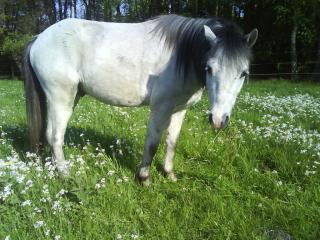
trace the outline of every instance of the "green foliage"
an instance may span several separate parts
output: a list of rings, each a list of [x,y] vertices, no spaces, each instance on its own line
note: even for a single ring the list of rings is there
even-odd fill
[[[4,54],[11,57],[12,59],[17,65],[21,72],[22,67],[21,64],[22,61],[23,51],[28,41],[31,40],[32,36],[28,34],[21,34],[9,33],[4,38],[2,46],[0,46],[0,54]]]
[[[3,44],[0,50],[2,52],[5,54],[13,56],[16,59],[20,57],[25,46],[27,42],[31,40],[32,36],[29,34],[19,34],[9,33],[4,39]]]
[[[259,37],[255,49],[255,62],[273,63],[278,62],[288,62],[293,58],[290,54],[292,51],[290,39],[294,23],[297,25],[296,40],[297,38],[296,49],[298,62],[308,62],[315,60],[318,49],[318,37],[320,33],[319,23],[320,17],[320,2],[316,0],[286,0],[282,1],[272,0],[264,0],[260,1],[248,0],[244,1],[236,0],[232,1],[228,0],[143,0],[74,0],[70,1],[60,0],[22,0],[16,1],[2,0],[0,4],[0,48],[2,52],[7,52],[16,61],[20,46],[28,36],[38,34],[52,24],[66,17],[74,17],[75,15],[71,9],[76,6],[77,17],[101,21],[128,22],[137,22],[144,21],[158,15],[171,13],[194,17],[220,16],[232,20],[241,25],[246,33],[257,27],[259,31]],[[123,4],[127,4],[127,14],[121,15],[119,7]],[[311,69],[310,65],[305,64],[304,69]],[[266,71],[270,71],[267,65]],[[320,55],[316,58],[320,60]]]
[[[310,1],[292,0],[294,1],[279,1],[273,5],[277,15],[276,21],[277,19],[278,24],[283,25],[287,25],[291,27],[296,22],[298,26],[298,38],[302,44],[310,44],[315,41],[316,31],[316,23],[314,18],[316,13],[312,13],[317,10],[313,8],[316,6]],[[315,0],[312,1],[315,2]]]

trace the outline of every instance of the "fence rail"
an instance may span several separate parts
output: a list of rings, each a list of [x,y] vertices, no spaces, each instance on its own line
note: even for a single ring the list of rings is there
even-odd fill
[[[292,72],[288,73],[283,73],[279,72],[281,73],[250,73],[250,76],[261,76],[276,75],[312,75],[310,76],[316,75],[320,75],[320,71],[319,73],[290,73]]]
[[[293,75],[297,78],[303,80],[303,79],[310,80],[312,79],[320,81],[320,62],[318,61],[308,61],[301,63],[301,62],[297,64],[297,72],[292,74],[291,69],[291,62],[259,63],[254,63],[250,64],[250,77],[259,79],[275,77],[287,78],[291,78]],[[16,64],[14,64],[7,59],[2,58],[2,60],[0,55],[0,79],[10,79],[21,78],[21,73],[18,68]],[[313,71],[316,69],[317,68],[317,71]],[[318,68],[315,66],[319,66]]]
[[[313,61],[298,62],[297,65],[296,72],[291,72],[291,62],[277,62],[271,63],[273,62],[261,63],[252,63],[250,66],[250,76],[253,78],[269,78],[273,77],[290,78],[295,77],[293,78],[304,80],[302,79],[309,80],[320,80],[320,61]]]

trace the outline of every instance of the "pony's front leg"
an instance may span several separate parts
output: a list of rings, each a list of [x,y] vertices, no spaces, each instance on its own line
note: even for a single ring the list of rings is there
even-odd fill
[[[168,177],[174,182],[178,181],[177,180],[173,170],[173,162],[175,151],[176,144],[179,136],[182,125],[186,111],[187,110],[183,110],[172,114],[170,124],[168,128],[168,134],[166,140],[167,145],[167,149],[164,164],[164,170]]]
[[[163,109],[152,110],[149,121],[147,133],[144,148],[144,152],[142,162],[139,169],[138,173],[138,177],[140,181],[143,185],[149,185],[150,181],[149,179],[150,175],[150,167],[154,156],[158,148],[162,132],[168,127],[170,120],[171,113],[170,108],[163,107]]]

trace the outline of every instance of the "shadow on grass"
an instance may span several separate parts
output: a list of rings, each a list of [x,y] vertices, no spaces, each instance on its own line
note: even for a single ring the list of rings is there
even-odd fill
[[[114,161],[120,166],[126,168],[135,173],[137,168],[138,160],[140,160],[141,156],[140,154],[136,154],[135,146],[132,140],[127,138],[123,139],[121,147],[117,146],[117,140],[116,136],[107,133],[103,134],[92,129],[87,129],[79,128],[71,126],[72,127],[68,127],[65,136],[65,145],[70,147],[72,143],[75,148],[83,149],[87,144],[87,138],[90,142],[90,145],[95,149],[99,146],[100,148],[105,149],[106,154]],[[19,125],[2,125],[2,131],[6,133],[5,137],[11,144],[13,148],[17,153],[22,160],[25,159],[25,153],[30,151],[28,140],[28,134],[27,127],[24,123]],[[50,148],[47,146],[41,155],[43,158],[51,156]],[[143,149],[143,146],[141,144],[138,151]],[[118,149],[121,149],[122,153],[119,153]],[[114,148],[110,148],[111,145],[115,146]],[[83,134],[85,138],[79,136]],[[138,155],[138,159],[136,159],[136,155]]]
[[[24,159],[25,155],[26,152],[29,151],[29,146],[27,140],[27,128],[25,124],[15,124],[13,125],[2,125],[2,130],[5,134],[5,139],[7,139],[11,144],[13,148],[17,153],[19,155],[20,159]]]
[[[106,154],[117,163],[122,167],[126,168],[135,173],[137,168],[138,160],[142,157],[139,155],[139,159],[135,159],[136,157],[135,145],[132,139],[130,139],[126,136],[125,138],[120,138],[120,147],[117,143],[118,136],[110,134],[111,132],[102,133],[93,129],[88,129],[79,128],[71,126],[67,129],[65,137],[65,144],[68,145],[74,144],[78,148],[79,146],[82,150],[87,144],[87,138],[90,142],[90,145],[95,149],[98,147],[104,149]],[[140,149],[138,151],[143,149],[142,145],[137,147]],[[83,133],[84,138],[80,137]],[[119,150],[121,150],[121,154],[120,154]]]

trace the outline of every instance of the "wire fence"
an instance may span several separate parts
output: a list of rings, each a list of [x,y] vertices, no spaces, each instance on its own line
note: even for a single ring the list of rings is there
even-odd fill
[[[320,80],[320,61],[307,61],[305,62],[299,62],[297,63],[295,72],[292,72],[291,66],[291,62],[287,62],[265,63],[252,63],[250,66],[250,77],[254,79],[257,78],[259,79],[264,78],[294,78],[300,80]]]
[[[298,80],[313,80],[320,81],[320,61],[308,61],[303,63],[299,62],[297,65],[296,72],[291,72],[291,62],[286,62],[264,63],[252,63],[250,66],[250,79],[257,79],[280,78],[290,79],[294,78]],[[11,60],[7,57],[0,57],[0,79],[21,79],[21,73],[18,65]]]

